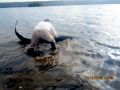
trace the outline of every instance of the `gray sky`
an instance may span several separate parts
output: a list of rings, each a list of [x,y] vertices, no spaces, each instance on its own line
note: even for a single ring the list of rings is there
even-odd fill
[[[19,2],[32,1],[62,1],[60,0],[0,0],[0,2]]]
[[[74,0],[0,0],[0,2],[26,2],[26,1],[74,1]],[[75,1],[76,1],[76,0]]]
[[[0,2],[26,2],[26,1],[85,1],[85,0],[0,0]],[[112,1],[112,0],[87,0],[87,1]],[[119,0],[116,0],[119,1]],[[113,1],[114,1],[114,0]]]

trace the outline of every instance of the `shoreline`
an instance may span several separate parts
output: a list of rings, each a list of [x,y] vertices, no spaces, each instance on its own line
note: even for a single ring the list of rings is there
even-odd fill
[[[110,0],[104,1],[97,1],[99,2],[95,1],[91,1],[91,2],[86,0],[84,1],[40,1],[36,2],[38,1],[32,2],[34,1],[28,2],[0,2],[0,8],[4,8],[19,7],[38,7],[53,6],[58,6],[73,5],[94,5],[109,4],[120,4],[120,1],[116,1],[114,2],[110,1],[112,2],[107,2]],[[43,3],[42,5],[36,6],[32,5],[34,6],[27,6],[32,3],[40,3],[38,4]]]

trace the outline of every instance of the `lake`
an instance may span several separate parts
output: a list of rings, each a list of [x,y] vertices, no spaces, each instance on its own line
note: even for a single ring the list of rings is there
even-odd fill
[[[30,90],[28,89],[35,90],[86,90],[84,89],[97,90],[101,89],[110,90],[119,90],[120,86],[120,23],[119,25],[120,19],[120,11],[119,13],[120,4],[102,4],[100,5],[76,5],[60,6],[38,7],[32,7],[10,8],[0,8],[0,90],[15,90],[19,89],[24,90]],[[14,31],[15,25],[16,20],[18,20],[17,31],[24,36],[30,38],[34,28],[39,21],[46,19],[46,18],[50,19],[51,23],[59,35],[68,35],[73,36],[74,40],[65,40],[57,43],[57,50],[55,51],[46,52],[44,55],[33,57],[26,55],[26,50],[29,45],[24,45],[19,43],[20,40],[16,36]],[[50,45],[45,43],[40,45],[40,50],[46,50],[50,48]]]

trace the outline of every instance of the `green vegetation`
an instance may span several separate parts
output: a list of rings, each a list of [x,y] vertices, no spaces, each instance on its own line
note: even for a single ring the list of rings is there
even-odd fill
[[[45,5],[41,2],[33,2],[29,4],[28,3],[28,7],[35,7],[39,6],[43,6]]]

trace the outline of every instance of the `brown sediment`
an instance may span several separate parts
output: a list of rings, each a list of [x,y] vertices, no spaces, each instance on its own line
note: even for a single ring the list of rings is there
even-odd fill
[[[58,49],[55,51],[47,51],[48,48],[49,50],[50,45],[47,45],[49,46],[43,44],[43,47],[42,44],[40,50],[45,49],[46,49],[46,53],[42,55],[34,57],[27,56],[24,52],[24,47],[21,47],[21,44],[19,47],[15,48],[13,48],[14,44],[10,46],[9,45],[5,47],[4,48],[5,51],[9,51],[8,52],[3,54],[6,55],[1,59],[4,60],[6,59],[6,63],[3,63],[4,68],[3,66],[1,69],[2,73],[1,71],[0,86],[1,90],[15,90],[19,89],[24,90],[67,90],[65,89],[72,90],[82,90],[86,89],[91,90],[97,90],[99,89],[89,84],[85,79],[81,77],[81,72],[85,72],[86,71],[81,69],[84,67],[81,57],[84,56],[84,52],[80,49],[83,47],[76,45],[70,45],[72,44],[68,41],[62,41],[64,42],[59,42],[57,45]],[[16,52],[10,52],[11,50]],[[76,69],[77,71],[73,70]],[[6,49],[9,48],[8,50]]]

